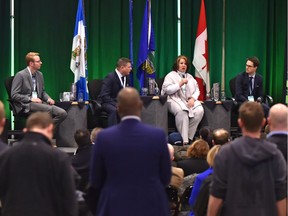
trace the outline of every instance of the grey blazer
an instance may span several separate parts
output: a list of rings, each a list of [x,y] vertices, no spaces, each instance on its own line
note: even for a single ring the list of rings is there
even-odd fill
[[[23,70],[18,72],[15,76],[12,83],[11,93],[11,97],[15,104],[16,112],[18,113],[22,111],[26,113],[30,111],[30,106],[33,88],[33,84],[31,76],[28,69],[26,68]],[[44,80],[43,75],[40,71],[36,71],[37,95],[42,101],[47,102],[48,98],[50,98],[48,94],[45,92],[44,85]]]

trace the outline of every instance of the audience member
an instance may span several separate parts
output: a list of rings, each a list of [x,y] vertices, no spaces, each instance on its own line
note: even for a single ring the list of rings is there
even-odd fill
[[[197,139],[199,140],[194,141],[191,146],[188,147],[187,152],[187,159],[179,161],[177,164],[178,167],[183,169],[184,173],[184,176],[188,176],[188,175],[196,173],[200,173],[204,171],[209,168],[209,166],[206,160],[206,157],[209,150],[209,146],[207,142],[202,139]]]
[[[229,142],[230,140],[229,132],[223,128],[218,128],[220,129],[215,129],[213,132],[212,141],[213,145],[223,145]]]
[[[284,156],[284,157],[287,162],[287,147],[288,127],[287,119],[288,117],[288,107],[283,104],[278,103],[278,104],[273,105],[270,110],[268,118],[269,129],[270,131],[267,136],[267,140],[271,142],[275,143]]]
[[[77,185],[77,189],[81,191],[85,191],[87,188],[89,181],[89,174],[90,160],[92,152],[92,143],[90,138],[90,134],[88,130],[84,130],[80,129],[75,132],[74,137],[75,140],[78,146],[78,147],[75,153],[72,158],[72,164],[74,168],[81,177],[81,179],[78,186]]]
[[[199,131],[199,135],[201,139],[205,140],[208,144],[210,148],[210,150],[213,146],[212,140],[213,136],[213,131],[209,128],[211,127],[206,126],[202,127]]]
[[[118,111],[122,121],[117,125],[108,128],[99,133],[93,147],[91,174],[91,185],[95,192],[99,197],[95,199],[94,206],[97,206],[96,215],[112,215],[165,216],[169,216],[169,205],[166,193],[165,188],[170,182],[171,176],[171,162],[167,146],[167,142],[164,130],[141,123],[140,117],[143,104],[138,92],[136,89],[129,87],[121,89],[117,97],[118,105]]]
[[[96,137],[98,134],[103,128],[97,127],[95,127],[91,132],[91,136],[90,137],[92,144],[94,144]]]
[[[161,93],[163,95],[168,95],[167,101],[168,109],[175,117],[176,128],[183,137],[184,144],[189,144],[194,138],[198,125],[202,119],[204,114],[204,110],[200,102],[198,99],[200,92],[196,81],[191,74],[188,73],[190,65],[187,57],[182,55],[178,56],[172,68],[172,71],[167,74],[164,80]]]
[[[236,216],[240,215],[251,216],[259,215],[264,216],[279,215],[283,216],[287,214],[287,203],[286,178],[287,172],[284,158],[277,146],[265,140],[260,140],[260,131],[265,122],[263,110],[260,104],[255,102],[247,102],[242,104],[239,110],[239,115],[238,124],[242,131],[243,136],[234,140],[230,145],[223,145],[216,157],[214,162],[213,179],[211,184],[208,208],[208,216],[214,216],[219,214],[222,205],[221,216],[232,215]]]
[[[173,132],[168,135],[168,143],[172,145],[174,149],[174,159],[172,163],[173,166],[177,166],[177,162],[188,157],[186,155],[187,149],[187,145],[183,145],[183,139],[180,133],[178,132]]]
[[[27,113],[31,113],[39,111],[47,112],[53,117],[55,128],[54,130],[56,131],[60,123],[65,119],[67,115],[66,111],[59,107],[55,106],[55,102],[46,92],[44,86],[44,81],[43,74],[39,71],[41,67],[42,62],[38,53],[33,52],[29,52],[26,56],[27,67],[16,74],[14,78],[12,83],[11,94],[11,98],[13,99],[17,114],[22,112]]]
[[[263,80],[262,76],[257,73],[256,72],[260,64],[260,63],[259,59],[255,56],[247,58],[246,65],[246,70],[238,75],[236,78],[235,91],[235,100],[241,105],[243,102],[248,101],[261,101],[264,94],[263,93]],[[266,118],[268,116],[269,108],[265,103],[262,103],[262,107]]]
[[[181,185],[183,181],[184,173],[182,169],[181,168],[173,167],[172,165],[172,171],[171,169],[172,174],[170,182],[170,185],[174,186],[175,188],[179,189],[179,188]],[[172,145],[168,143],[168,148],[170,155],[171,160],[173,163],[174,157],[174,149]]]
[[[127,86],[129,86],[129,73],[131,72],[132,68],[131,64],[131,60],[126,58],[120,58],[117,63],[115,71],[109,73],[105,78],[102,85],[101,91],[99,95],[99,99],[101,102],[102,107],[108,114],[108,126],[111,126],[117,124],[119,118],[117,114],[117,102],[116,98],[119,91],[123,88]]]
[[[62,215],[77,216],[77,205],[75,193],[75,187],[70,160],[67,154],[51,146],[51,140],[53,136],[53,121],[50,115],[46,112],[37,112],[30,115],[27,120],[26,125],[27,132],[24,135],[23,139],[16,145],[3,152],[0,157],[0,195],[2,203],[2,216],[35,216],[49,216]]]
[[[197,175],[197,176],[193,185],[193,187],[190,198],[189,199],[189,205],[193,208],[197,199],[198,195],[200,191],[200,186],[201,188],[202,183],[207,177],[213,173],[213,171],[214,159],[219,150],[221,146],[222,145],[214,145],[209,151],[207,155],[207,163],[209,164],[209,168],[205,171]],[[207,201],[205,204],[203,201],[202,205],[207,209],[209,193],[207,196]],[[192,210],[191,209],[190,216],[198,215],[199,214],[194,214],[194,211]]]
[[[6,118],[5,117],[5,109],[3,104],[1,100],[0,101],[0,135],[1,135],[4,129],[5,125]],[[1,152],[6,149],[8,148],[7,144],[5,143],[0,139],[0,152]]]

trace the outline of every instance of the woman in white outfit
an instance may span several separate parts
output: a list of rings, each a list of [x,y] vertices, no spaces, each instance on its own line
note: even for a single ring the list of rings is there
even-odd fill
[[[197,129],[198,125],[202,119],[204,112],[204,110],[199,100],[197,100],[199,96],[200,92],[196,81],[191,74],[187,73],[190,67],[188,59],[186,56],[181,55],[177,57],[177,58],[173,66],[173,70],[166,75],[162,88],[161,95],[168,95],[167,102],[169,111],[175,116],[176,127],[179,133],[182,135],[184,144],[188,144],[189,140],[193,140],[195,133]]]

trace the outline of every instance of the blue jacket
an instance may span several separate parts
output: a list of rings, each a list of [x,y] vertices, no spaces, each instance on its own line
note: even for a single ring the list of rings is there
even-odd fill
[[[192,208],[197,198],[198,194],[199,193],[202,182],[206,179],[206,177],[213,173],[213,168],[211,167],[205,171],[197,175],[197,176],[193,185],[193,189],[192,189],[190,198],[189,199],[189,204]],[[190,213],[190,216],[194,216],[193,209]]]

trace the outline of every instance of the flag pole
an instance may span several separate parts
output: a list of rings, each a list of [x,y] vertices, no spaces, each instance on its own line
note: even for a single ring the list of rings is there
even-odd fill
[[[222,23],[223,23],[222,32],[222,63],[221,80],[221,94],[224,98],[225,92],[225,31],[226,31],[225,27],[226,23],[225,24],[226,19],[226,15],[225,12],[226,14],[225,7],[226,9],[225,1],[227,0],[223,0],[223,15],[222,20],[223,18]]]
[[[11,76],[14,76],[14,60],[15,62],[14,55],[15,50],[14,41],[14,36],[15,34],[14,29],[15,31],[14,22],[14,18],[15,20],[14,13],[14,0],[10,0],[10,29],[11,33],[10,40],[10,73]],[[11,130],[14,130],[14,116],[12,111],[10,111],[11,121]]]
[[[129,42],[130,40],[129,47],[129,57],[131,61],[132,67],[133,69],[133,57],[134,59],[133,54],[133,0],[129,0]],[[133,72],[131,71],[130,75],[129,79],[130,77],[130,82],[129,84],[133,87],[134,85]]]

